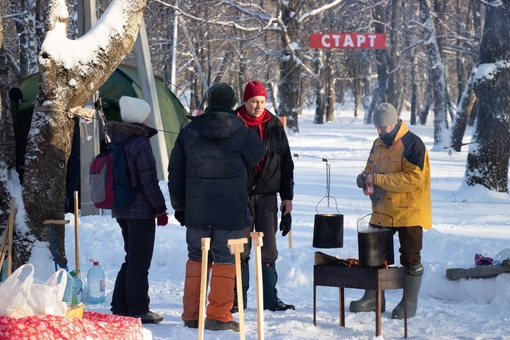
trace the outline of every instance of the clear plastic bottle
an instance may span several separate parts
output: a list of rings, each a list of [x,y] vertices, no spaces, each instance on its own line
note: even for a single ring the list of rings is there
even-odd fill
[[[72,302],[73,286],[73,282],[74,282],[72,277],[68,271],[66,271],[67,278],[65,290],[62,301],[66,303],[68,307],[71,306]]]
[[[73,279],[73,286],[72,301],[72,305],[77,305],[81,303],[82,302],[83,284],[82,280],[79,278],[76,271],[71,271],[71,275]]]
[[[105,298],[105,276],[104,272],[100,266],[98,261],[90,260],[93,264],[93,265],[87,274],[87,303],[92,304],[96,304],[104,302]]]

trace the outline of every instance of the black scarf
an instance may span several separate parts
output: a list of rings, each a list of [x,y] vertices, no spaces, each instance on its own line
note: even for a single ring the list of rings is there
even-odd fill
[[[400,128],[401,124],[401,120],[399,120],[395,127],[393,129],[390,133],[384,136],[379,135],[379,136],[384,144],[388,147],[390,147],[393,143],[396,136]]]

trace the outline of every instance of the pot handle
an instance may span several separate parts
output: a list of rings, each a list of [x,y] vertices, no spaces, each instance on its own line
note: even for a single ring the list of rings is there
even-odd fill
[[[319,204],[321,203],[324,198],[328,198],[328,205],[327,205],[329,208],[329,200],[330,198],[334,200],[335,201],[335,205],[336,211],[337,211],[339,215],[341,213],[339,212],[337,202],[335,198],[330,196],[325,196],[317,203],[316,207],[316,211],[318,215],[319,214],[318,209]]]
[[[359,233],[359,222],[368,216],[371,216],[373,214],[379,214],[384,215],[390,218],[391,218],[392,224],[391,223],[392,228],[394,225],[394,221],[392,216],[384,213],[377,212],[373,212],[366,215],[357,220],[357,229]]]

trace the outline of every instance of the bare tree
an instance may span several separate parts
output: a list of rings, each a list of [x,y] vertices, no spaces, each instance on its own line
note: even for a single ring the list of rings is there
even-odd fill
[[[476,96],[473,89],[473,85],[475,74],[477,67],[474,67],[466,83],[466,87],[462,95],[458,104],[457,113],[455,117],[454,122],[451,133],[451,145],[455,151],[459,152],[461,149],[463,138],[470,115],[476,100]]]
[[[39,65],[41,77],[38,89],[31,129],[29,135],[27,148],[23,194],[26,216],[26,221],[16,221],[16,228],[24,237],[15,241],[16,248],[14,262],[15,267],[26,262],[30,256],[34,240],[51,241],[49,229],[41,223],[46,219],[64,219],[65,185],[66,163],[70,153],[72,133],[74,124],[69,109],[83,106],[104,82],[132,49],[143,17],[146,0],[113,0],[99,22],[82,38],[75,40],[66,39],[69,16],[64,15],[66,7],[66,0],[56,0],[48,3],[45,25],[46,36],[39,55]],[[56,233],[57,253],[57,262],[62,265],[67,265],[64,244],[64,230],[59,228]]]
[[[480,62],[474,84],[474,90],[478,99],[479,107],[473,138],[476,144],[468,153],[465,181],[469,186],[480,184],[492,191],[503,192],[508,192],[508,166],[510,155],[510,65],[510,2],[506,0],[489,0],[486,15],[485,25],[480,47]]]
[[[420,0],[420,6],[421,10],[420,15],[422,20],[424,32],[424,42],[426,45],[429,58],[429,65],[432,77],[431,82],[433,83],[434,103],[434,144],[437,145],[441,143],[443,139],[443,135],[447,129],[447,121],[448,97],[446,81],[446,71],[434,31],[434,25],[433,20],[434,14],[429,0]]]
[[[304,55],[301,46],[306,45],[308,36],[301,33],[305,24],[321,14],[338,6],[344,0],[331,0],[326,4],[301,0],[281,1],[264,1],[241,4],[237,1],[222,1],[224,6],[213,15],[208,14],[207,19],[198,12],[194,1],[179,1],[178,7],[167,1],[155,0],[160,4],[174,8],[188,21],[193,21],[194,29],[206,24],[210,26],[206,33],[197,34],[194,38],[201,50],[215,49],[201,55],[233,60],[226,65],[240,65],[236,68],[231,68],[230,75],[223,71],[223,79],[237,87],[245,84],[237,84],[240,79],[245,81],[256,78],[266,82],[269,88],[274,89],[272,94],[277,100],[277,115],[287,117],[287,127],[293,131],[298,131],[298,115],[302,97],[301,93],[303,73],[313,74],[311,65],[307,64],[307,59],[311,60],[312,56]],[[216,79],[216,73],[222,70],[217,64],[208,64],[205,72],[211,72],[211,79]],[[255,72],[262,69],[272,71],[268,79],[261,79],[260,72]],[[202,64],[210,63],[211,57],[201,59]],[[209,12],[214,2],[210,2],[206,7]],[[231,54],[226,53],[232,48],[237,50]],[[245,70],[243,75],[238,74],[240,69]],[[214,44],[208,43],[207,40],[214,41]],[[232,57],[239,56],[238,60]],[[277,86],[272,85],[275,81]]]

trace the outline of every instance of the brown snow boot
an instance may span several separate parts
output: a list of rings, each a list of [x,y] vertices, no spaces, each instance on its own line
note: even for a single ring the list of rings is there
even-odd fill
[[[181,317],[185,326],[191,328],[197,328],[198,326],[200,299],[201,268],[201,262],[193,260],[188,260],[186,264],[186,274],[184,286],[183,305],[183,312]]]
[[[239,331],[239,328],[234,325],[238,323],[233,321],[233,317],[230,311],[233,306],[234,296],[234,280],[236,272],[234,264],[215,264],[212,265],[212,274],[210,282],[210,291],[208,297],[209,304],[208,305],[206,311],[207,316],[205,328],[213,330],[226,329],[231,329],[235,331]],[[213,320],[221,322],[209,321],[207,320]]]
[[[421,263],[415,265],[408,268],[405,275],[405,289],[407,304],[407,317],[410,318],[416,315],[417,307],[418,294],[421,286],[422,276],[424,271]],[[404,299],[402,299],[392,312],[392,319],[404,319]]]

